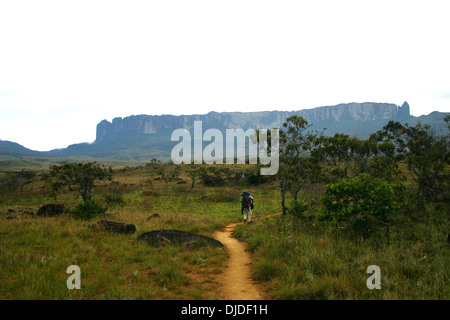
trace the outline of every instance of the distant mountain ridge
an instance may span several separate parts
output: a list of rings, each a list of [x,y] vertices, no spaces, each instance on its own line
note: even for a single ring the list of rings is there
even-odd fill
[[[39,153],[40,152],[31,150],[17,143],[8,141],[4,141],[0,140],[0,155],[14,156],[35,155],[39,155]]]
[[[168,115],[156,116],[144,115],[132,116],[124,118],[116,118],[109,122],[104,120],[98,124],[97,129],[96,144],[112,138],[117,138],[117,135],[130,134],[137,136],[145,134],[157,134],[168,130],[172,131],[177,128],[192,129],[194,121],[202,121],[204,128],[215,128],[221,130],[227,129],[270,128],[279,128],[289,116],[296,114],[305,118],[311,124],[316,126],[353,121],[365,121],[388,120],[392,119],[405,120],[410,117],[409,105],[405,103],[400,108],[394,104],[380,103],[350,103],[333,106],[321,107],[296,111],[274,111],[252,112],[211,112],[205,115],[184,115],[178,116]]]
[[[185,128],[192,132],[194,121],[202,121],[203,131],[211,128],[220,129],[223,133],[227,129],[237,129],[280,128],[285,120],[290,116],[295,114],[303,117],[312,125],[312,129],[325,130],[325,135],[332,135],[337,132],[344,133],[364,139],[377,130],[381,129],[388,121],[393,120],[413,125],[419,120],[430,125],[439,134],[444,134],[448,131],[447,126],[443,119],[449,113],[433,112],[427,116],[416,117],[410,116],[410,107],[406,101],[401,107],[394,104],[366,102],[367,103],[351,103],[320,107],[295,111],[230,112],[211,112],[207,114],[187,115],[134,115],[123,118],[114,118],[111,122],[104,120],[97,125],[96,140],[92,143],[73,144],[64,149],[59,149],[46,152],[32,151],[12,142],[0,141],[0,154],[19,155],[36,155],[66,157],[84,156],[98,158],[107,158],[121,160],[145,161],[154,158],[165,160],[169,159],[171,150],[176,143],[170,140],[172,132],[176,129]]]

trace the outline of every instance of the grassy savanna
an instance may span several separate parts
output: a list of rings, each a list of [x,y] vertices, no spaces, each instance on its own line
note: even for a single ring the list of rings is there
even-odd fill
[[[73,218],[68,214],[55,217],[37,217],[23,212],[29,210],[35,213],[41,205],[51,202],[63,203],[72,208],[82,200],[76,191],[61,190],[52,192],[44,175],[37,175],[34,180],[23,187],[2,197],[0,233],[1,244],[0,259],[0,298],[5,299],[219,299],[215,277],[223,270],[227,256],[225,249],[209,247],[191,247],[172,245],[156,248],[134,241],[139,234],[157,229],[177,229],[210,236],[213,232],[231,222],[240,220],[239,194],[243,190],[251,190],[256,200],[255,217],[261,217],[250,224],[238,226],[234,235],[249,243],[254,259],[252,270],[255,279],[266,284],[273,299],[446,299],[450,297],[447,235],[449,231],[448,219],[449,205],[444,201],[430,202],[423,209],[412,196],[405,198],[399,209],[391,215],[389,233],[383,228],[365,237],[357,235],[329,221],[319,221],[315,218],[323,209],[319,198],[324,194],[323,184],[312,185],[297,196],[306,200],[309,209],[301,215],[286,214],[264,218],[262,216],[281,211],[278,184],[275,180],[250,186],[247,181],[229,181],[219,187],[205,186],[200,180],[192,187],[187,166],[182,167],[168,179],[163,179],[177,166],[165,164],[151,164],[147,166],[117,169],[113,180],[97,183],[94,190],[93,199],[104,204],[104,194],[118,193],[126,201],[123,207],[110,208],[106,216],[85,221]],[[138,232],[132,235],[122,235],[92,230],[89,226],[102,219],[135,224]],[[382,290],[369,290],[366,285],[368,265],[378,265],[381,270]],[[78,265],[81,270],[82,290],[68,290],[66,268],[71,265]],[[232,174],[254,167],[246,166],[232,166]],[[403,182],[407,188],[413,190],[413,182],[409,179]],[[148,219],[157,212],[160,217]],[[188,183],[178,185],[180,179]]]
[[[449,259],[450,234],[449,215],[449,136],[438,136],[419,123],[414,127],[392,122],[366,140],[342,134],[327,137],[320,133],[307,132],[308,123],[299,116],[291,116],[284,125],[286,132],[280,131],[280,166],[277,176],[260,177],[258,167],[247,165],[187,165],[161,164],[155,160],[145,166],[117,168],[111,182],[110,175],[95,166],[87,167],[76,174],[86,180],[85,170],[92,170],[99,178],[92,193],[90,188],[75,190],[69,167],[34,174],[28,171],[4,172],[0,178],[2,220],[0,226],[1,249],[0,256],[1,283],[0,299],[220,299],[216,276],[223,271],[228,252],[222,248],[169,245],[157,249],[134,240],[144,232],[162,229],[177,229],[208,236],[229,223],[241,220],[239,198],[241,191],[251,191],[255,198],[255,222],[237,226],[234,235],[247,242],[253,255],[252,274],[257,281],[263,282],[269,296],[275,299],[418,299],[446,300],[450,298]],[[80,221],[71,209],[67,214],[52,218],[37,217],[33,215],[41,205],[51,202],[63,203],[70,209],[81,203],[80,193],[84,202],[109,206],[107,220],[136,224],[137,235],[118,235],[93,230],[89,227],[104,216]],[[66,268],[71,264],[79,265],[82,273],[82,290],[66,289]],[[379,266],[381,274],[381,289],[371,289],[367,287],[368,266]],[[55,183],[53,173],[59,174],[61,181],[71,181],[71,186]]]
[[[125,203],[124,207],[111,208],[105,217],[99,217],[87,221],[73,218],[68,214],[55,217],[39,217],[24,212],[36,212],[41,205],[54,202],[63,203],[68,207],[73,207],[81,201],[77,192],[67,190],[51,191],[47,180],[38,175],[34,180],[23,187],[2,197],[0,233],[0,299],[218,299],[215,276],[222,271],[227,254],[223,248],[172,245],[156,248],[135,240],[140,233],[162,229],[177,229],[210,236],[213,231],[241,218],[238,194],[249,187],[237,182],[228,183],[221,187],[207,187],[198,182],[192,189],[190,179],[184,175],[184,168],[167,180],[160,178],[175,168],[175,165],[153,164],[144,167],[119,169],[112,180],[98,183],[94,189],[93,200],[104,204],[104,194],[119,193]],[[102,219],[135,224],[138,232],[132,235],[123,235],[91,230],[90,226]],[[274,212],[277,207],[277,196],[266,184],[257,188],[250,188],[261,200],[256,211],[256,216]],[[67,275],[66,270],[69,265],[78,265],[81,270],[81,290],[68,290],[66,286]],[[236,166],[236,170],[249,169],[249,166]],[[176,184],[183,178],[187,184]],[[148,218],[157,212],[159,218]]]

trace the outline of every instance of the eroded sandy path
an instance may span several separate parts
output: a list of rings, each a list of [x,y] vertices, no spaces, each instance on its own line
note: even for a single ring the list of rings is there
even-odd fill
[[[214,238],[222,243],[227,248],[229,256],[225,270],[218,278],[222,299],[227,300],[261,300],[270,299],[261,285],[252,280],[251,274],[252,262],[251,256],[246,243],[235,239],[232,234],[237,225],[244,223],[244,221],[227,225],[225,229],[216,231],[213,235]],[[277,213],[269,214],[253,220],[254,221],[282,214],[282,211]]]
[[[213,236],[217,240],[221,242],[227,249],[229,256],[225,270],[217,279],[220,285],[220,291],[224,300],[262,300],[266,298],[264,290],[251,279],[251,256],[247,249],[246,243],[239,241],[232,236],[232,233],[236,226],[242,223],[232,223],[223,230],[216,231]]]

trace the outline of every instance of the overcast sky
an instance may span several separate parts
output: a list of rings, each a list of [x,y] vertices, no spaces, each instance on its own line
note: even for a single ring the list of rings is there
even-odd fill
[[[417,116],[435,111],[449,112],[450,102],[450,1],[400,1],[396,0],[382,1],[282,1],[211,0],[109,1],[42,1],[0,0],[0,139],[13,141],[35,150],[62,148],[74,143],[95,141],[96,124],[104,119],[140,114],[203,114],[212,111],[240,111],[295,110],[353,102],[385,102],[399,105],[408,100],[413,115]]]

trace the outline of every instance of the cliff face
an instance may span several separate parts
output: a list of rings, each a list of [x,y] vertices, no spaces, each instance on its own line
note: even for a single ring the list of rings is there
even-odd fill
[[[448,113],[434,112],[426,116],[414,117],[410,115],[409,105],[406,101],[402,106],[384,103],[353,103],[328,106],[305,110],[294,111],[240,112],[226,112],[222,113],[212,112],[205,115],[185,115],[181,116],[165,115],[160,116],[138,115],[122,118],[115,118],[111,122],[104,120],[97,125],[97,134],[95,143],[85,143],[75,144],[63,149],[41,152],[29,150],[19,145],[5,141],[0,141],[0,155],[36,155],[66,157],[81,156],[122,160],[145,161],[155,158],[163,160],[169,160],[171,150],[177,142],[171,141],[171,134],[175,129],[184,128],[193,133],[194,121],[201,120],[203,131],[210,128],[216,128],[225,133],[225,129],[236,129],[281,128],[283,123],[290,116],[295,114],[304,117],[312,125],[312,129],[323,130],[325,135],[332,135],[337,132],[356,136],[362,139],[367,139],[371,133],[381,129],[390,120],[394,120],[414,126],[419,120],[430,125],[435,132],[443,135],[448,133],[448,127],[444,120]]]
[[[105,141],[133,137],[141,137],[149,135],[167,134],[178,128],[192,129],[194,121],[201,120],[204,129],[215,128],[222,130],[228,129],[271,128],[281,127],[286,118],[295,114],[304,117],[311,124],[315,126],[327,126],[344,122],[360,122],[406,118],[410,117],[409,106],[406,102],[400,108],[394,104],[380,103],[353,103],[296,111],[234,112],[226,112],[222,113],[212,112],[205,115],[184,115],[180,116],[164,115],[160,116],[140,115],[123,118],[115,118],[111,122],[104,120],[98,124],[96,142],[100,143]]]

